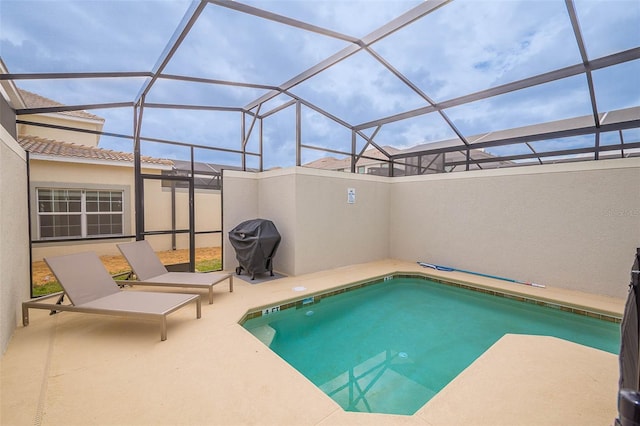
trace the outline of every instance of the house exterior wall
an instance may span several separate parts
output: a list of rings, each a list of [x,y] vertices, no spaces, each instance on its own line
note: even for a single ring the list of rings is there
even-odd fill
[[[145,225],[146,231],[165,230],[172,229],[171,217],[172,197],[170,188],[162,187],[160,180],[145,180],[144,195]],[[217,190],[203,190],[195,189],[195,219],[194,230],[198,232],[218,230],[222,230],[221,209],[221,193]],[[189,230],[189,195],[187,189],[180,188],[175,190],[175,225],[177,230]],[[221,232],[214,234],[196,234],[196,247],[220,247],[222,240]],[[173,248],[171,236],[167,235],[145,237],[156,250],[169,250]],[[185,249],[189,247],[189,237],[188,233],[176,234],[176,249]],[[132,229],[136,229],[133,222]],[[143,174],[149,172],[143,170]],[[130,201],[134,203],[134,197]]]
[[[0,126],[4,128],[14,140],[17,138],[17,127],[15,121],[16,116],[15,112],[3,96],[0,96]]]
[[[18,134],[36,136],[44,138],[95,147],[98,146],[100,135],[38,126],[23,124],[18,124]],[[102,121],[86,119],[65,114],[39,114],[37,115],[23,115],[18,118],[23,121],[28,121],[51,125],[63,126],[76,128],[93,131],[102,131]]]
[[[9,132],[4,127],[0,126],[0,191],[1,195],[0,200],[0,236],[0,283],[0,353],[4,353],[14,330],[21,319],[21,302],[28,299],[30,294],[29,269],[30,271],[28,240],[29,240],[28,227],[26,155]]]
[[[32,160],[31,165],[31,206],[36,206],[36,188],[44,187],[124,190],[124,235],[135,235],[135,201],[134,172],[132,164],[122,165],[75,163],[59,161]],[[171,230],[171,192],[169,188],[161,188],[161,180],[146,180],[145,185],[145,226],[147,231]],[[37,261],[47,256],[64,254],[90,250],[102,255],[119,255],[116,244],[131,239],[94,241],[46,242],[33,244],[33,260]],[[220,194],[216,191],[196,191],[195,207],[196,231],[207,231],[221,228]],[[176,194],[176,229],[188,229],[188,194],[187,190],[177,189]],[[221,240],[220,234],[205,234],[196,236],[196,247],[220,246]],[[172,250],[171,235],[147,237],[156,250]],[[188,248],[188,234],[177,236],[177,248]],[[36,207],[32,211],[32,235],[35,240],[37,235]],[[159,174],[161,170],[153,169],[142,169],[144,174]]]

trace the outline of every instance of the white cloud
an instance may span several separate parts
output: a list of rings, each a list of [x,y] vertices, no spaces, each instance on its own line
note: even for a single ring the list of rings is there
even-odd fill
[[[366,53],[360,52],[298,86],[291,91],[295,93],[325,109],[329,112],[355,125],[367,121],[387,115],[426,105],[426,101],[420,97],[402,83],[385,68]]]
[[[184,0],[160,1],[89,1],[3,0],[1,17],[3,56],[5,44],[24,47],[12,53],[17,66],[24,66],[30,71],[56,72],[65,71],[91,71],[150,70],[159,56],[180,20],[188,2]],[[151,16],[155,25],[148,25]]]
[[[456,0],[372,47],[437,102],[580,62],[564,1],[480,1]],[[151,70],[190,3],[186,0],[110,1],[78,1],[2,0],[0,44],[2,56],[11,72],[42,72]],[[256,83],[280,84],[343,48],[346,43],[209,4],[167,68],[167,72]],[[428,104],[366,53],[361,52],[295,88],[293,92],[354,125]],[[488,128],[499,129],[589,113],[588,93],[581,75],[579,84],[570,79],[447,111],[466,135]],[[249,4],[354,36],[361,37],[421,2],[415,1],[277,1],[251,0]],[[575,1],[590,57],[640,45],[640,5],[636,0]],[[152,135],[196,143],[212,143],[236,147],[239,142],[240,119],[220,114],[175,113],[164,109],[145,114],[144,126]],[[86,80],[81,82],[63,81],[24,81],[18,85],[61,102],[71,104],[133,100],[143,82],[139,80],[123,82]],[[242,106],[265,92],[235,87],[206,88],[202,85],[159,81],[150,93],[149,101],[232,106]],[[599,104],[615,107],[639,105],[640,91],[632,79],[638,68],[638,61],[594,74]],[[399,146],[452,137],[452,130],[435,114],[403,122],[384,125],[378,139]],[[265,121],[265,146],[272,165],[280,155],[285,164],[295,159],[295,130],[293,107]],[[326,147],[350,145],[349,132],[313,113],[305,116],[303,134],[315,140],[326,139]],[[104,110],[108,128],[130,130],[133,124],[129,110]],[[281,95],[262,109],[262,113],[288,99]]]
[[[577,14],[580,21],[586,49],[590,59],[639,46],[640,42],[640,2],[633,0],[612,0],[606,1],[576,0],[575,5]]]
[[[585,77],[580,75],[574,77],[519,91],[455,107],[447,110],[449,116],[464,135],[470,136],[487,132],[547,122],[567,118],[589,115],[592,111]]]
[[[330,0],[326,1],[294,0],[252,0],[245,2],[256,7],[306,22],[351,36],[361,38],[415,6],[424,0],[396,0],[392,1],[378,0]]]
[[[426,93],[437,101],[441,101],[491,87],[497,85],[579,62],[579,57],[564,4],[559,2],[457,1],[434,12],[422,20],[374,46],[380,53],[409,77],[415,80]]]

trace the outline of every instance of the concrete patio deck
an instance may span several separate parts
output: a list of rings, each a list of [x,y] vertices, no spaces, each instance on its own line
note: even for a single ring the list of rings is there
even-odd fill
[[[183,309],[168,317],[168,340],[161,342],[157,323],[120,318],[63,312],[50,317],[47,311],[32,310],[30,325],[16,330],[1,365],[0,421],[2,425],[417,425],[610,425],[616,416],[618,361],[615,355],[550,337],[506,335],[413,416],[401,416],[344,412],[337,404],[240,326],[238,322],[248,310],[269,306],[372,277],[398,272],[418,272],[555,302],[621,317],[624,304],[622,300],[550,288],[542,289],[459,273],[427,270],[412,263],[385,260],[252,285],[239,279],[235,280],[233,294],[224,286],[217,286],[213,305],[206,304],[207,292],[203,292],[202,319],[196,320],[192,309]],[[305,291],[293,291],[298,286],[306,287]]]

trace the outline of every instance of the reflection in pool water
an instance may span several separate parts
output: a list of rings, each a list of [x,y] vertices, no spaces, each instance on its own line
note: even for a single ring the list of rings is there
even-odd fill
[[[316,298],[314,303],[301,303],[298,309],[292,308],[246,321],[243,326],[314,383],[346,410],[410,415],[414,413],[471,363],[506,333],[545,335],[554,336],[614,353],[618,352],[620,333],[618,324],[546,307],[441,284],[418,278],[396,278],[327,298]]]

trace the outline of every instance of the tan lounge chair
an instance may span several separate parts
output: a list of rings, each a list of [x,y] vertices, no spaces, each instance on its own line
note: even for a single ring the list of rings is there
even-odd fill
[[[201,303],[199,295],[190,294],[124,291],[119,288],[95,253],[89,252],[45,258],[45,261],[65,291],[42,298],[33,299],[22,304],[23,325],[27,326],[29,322],[28,308],[46,309],[54,311],[68,311],[129,317],[143,319],[156,319],[160,321],[161,329],[161,341],[166,340],[167,330],[167,315],[193,302],[196,303],[197,318],[201,318]],[[59,303],[55,304],[41,302],[60,295]],[[60,304],[65,293],[69,297],[70,305]]]
[[[138,281],[118,281],[118,284],[131,285],[142,285],[171,287],[194,288],[207,288],[209,292],[209,304],[213,304],[213,286],[228,279],[229,281],[229,291],[233,293],[233,278],[232,274],[219,272],[199,273],[187,272],[169,272],[157,256],[150,245],[146,240],[142,240],[133,242],[120,244],[116,245],[131,267]]]

